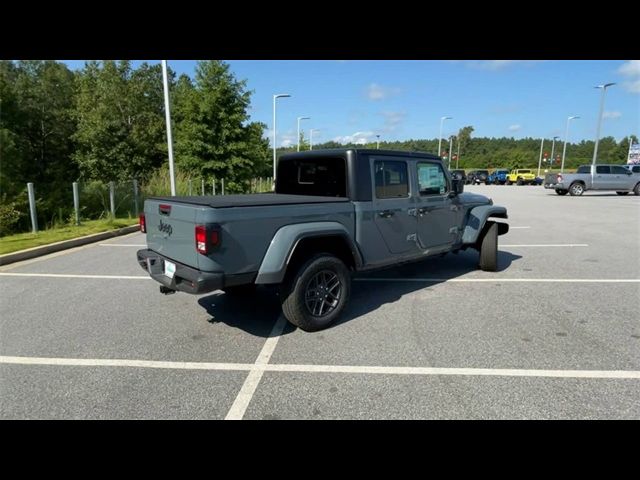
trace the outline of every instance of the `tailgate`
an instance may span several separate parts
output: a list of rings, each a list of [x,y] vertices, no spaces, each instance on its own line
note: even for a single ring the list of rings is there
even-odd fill
[[[168,201],[146,200],[144,207],[147,231],[146,236],[148,248],[173,260],[194,268],[198,267],[198,253],[195,247],[195,220],[198,207],[193,205],[173,203]]]
[[[547,185],[555,185],[557,182],[557,178],[558,174],[556,173],[547,173],[545,176],[544,180],[544,184]]]

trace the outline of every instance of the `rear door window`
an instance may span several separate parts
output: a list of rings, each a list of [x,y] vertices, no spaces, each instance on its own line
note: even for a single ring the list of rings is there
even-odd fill
[[[409,196],[409,184],[407,163],[403,161],[374,161],[375,192],[376,197],[380,199],[391,198],[400,198]]]
[[[599,174],[610,174],[610,168],[609,166],[605,166],[599,165],[600,166],[596,166],[596,173]]]
[[[626,175],[627,174],[629,170],[621,166],[612,166],[612,173],[615,174],[622,174]]]
[[[582,166],[577,169],[577,173],[580,174],[589,174],[590,172],[590,167],[588,166]]]

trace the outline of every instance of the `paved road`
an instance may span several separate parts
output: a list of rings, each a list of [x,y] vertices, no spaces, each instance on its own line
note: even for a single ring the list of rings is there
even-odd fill
[[[401,418],[640,418],[640,197],[590,193],[580,197],[560,197],[539,187],[474,186],[467,190],[486,194],[509,209],[511,231],[501,239],[499,273],[477,271],[477,254],[471,251],[361,276],[354,281],[353,296],[340,324],[312,335],[291,327],[282,320],[276,295],[262,287],[251,302],[228,298],[221,292],[199,296],[158,294],[158,285],[146,277],[135,261],[136,246],[145,242],[141,233],[0,268],[0,418],[245,418],[250,419]]]

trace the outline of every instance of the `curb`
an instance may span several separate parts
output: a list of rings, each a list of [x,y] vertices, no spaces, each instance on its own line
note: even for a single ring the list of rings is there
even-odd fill
[[[139,231],[140,225],[133,225],[115,230],[93,234],[86,236],[49,244],[6,254],[0,256],[0,266],[2,266],[13,263],[33,258],[63,250],[68,249],[103,240]]]

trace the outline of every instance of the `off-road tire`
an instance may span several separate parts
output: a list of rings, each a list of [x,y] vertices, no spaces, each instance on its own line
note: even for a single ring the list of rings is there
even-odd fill
[[[479,265],[481,270],[494,272],[497,270],[498,242],[498,225],[494,222],[490,222],[491,226],[486,231],[481,241],[480,248],[480,260]]]
[[[315,255],[304,263],[294,274],[289,276],[281,287],[282,310],[285,317],[292,324],[308,332],[318,331],[326,328],[337,320],[348,301],[351,287],[351,276],[349,270],[342,260],[330,254],[325,253]],[[311,284],[320,276],[328,277],[332,274],[339,282],[339,290],[333,290],[334,295],[337,291],[337,300],[329,313],[322,313],[322,304],[319,308],[319,315],[314,315],[309,304],[316,306],[318,301],[311,292],[318,292],[320,288],[317,283]],[[326,302],[331,302],[333,297],[326,296],[325,306],[330,307]],[[322,292],[328,291],[326,287],[322,287]]]

